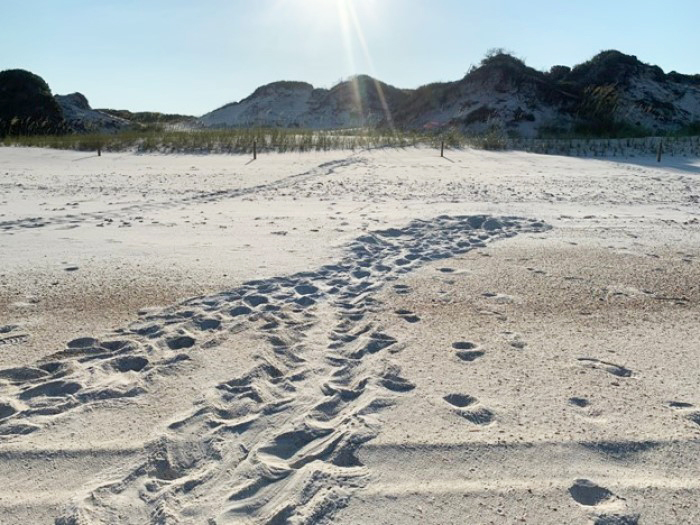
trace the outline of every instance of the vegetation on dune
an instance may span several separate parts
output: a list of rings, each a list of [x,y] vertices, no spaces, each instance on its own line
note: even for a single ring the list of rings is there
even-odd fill
[[[39,135],[63,133],[67,131],[67,126],[61,109],[52,94],[49,87],[42,78],[25,70],[17,69],[0,71],[0,137],[8,135],[24,135],[28,134]]]
[[[95,110],[109,115],[127,120],[133,125],[142,130],[150,130],[154,131],[165,128],[166,126],[187,123],[193,123],[197,117],[187,115],[175,114],[166,114],[158,112],[132,112],[128,110],[102,109]]]
[[[480,66],[469,71],[463,80],[484,82],[494,78],[497,84],[509,82],[510,86],[518,87],[527,82],[543,82],[545,79],[545,74],[533,68],[526,65],[523,59],[515,57],[512,53],[500,48],[489,50],[481,61]]]
[[[258,152],[319,151],[338,149],[354,150],[387,147],[397,148],[420,145],[453,148],[472,147],[491,150],[516,149],[546,153],[581,155],[623,154],[630,151],[652,153],[659,140],[621,143],[609,139],[647,137],[656,133],[640,126],[617,120],[614,116],[620,102],[620,85],[641,70],[648,76],[664,76],[662,71],[616,51],[605,51],[588,61],[573,68],[555,66],[548,72],[540,72],[526,65],[524,61],[501,49],[495,49],[488,52],[477,68],[472,68],[460,82],[427,84],[409,93],[361,74],[324,92],[343,108],[352,108],[359,94],[365,102],[365,108],[389,106],[401,108],[393,116],[400,130],[413,113],[444,107],[460,96],[459,85],[479,83],[504,92],[533,89],[543,98],[570,111],[576,117],[574,127],[540,126],[540,139],[520,139],[505,125],[496,109],[483,105],[466,114],[460,121],[415,131],[399,131],[386,120],[375,127],[327,131],[279,128],[192,129],[175,131],[174,124],[195,121],[191,116],[104,109],[100,111],[129,121],[139,127],[114,133],[67,133],[66,121],[48,86],[40,77],[21,70],[0,72],[0,142],[5,145],[48,147],[60,149],[176,153],[251,153],[254,147]],[[700,134],[700,121],[665,135],[670,150],[698,154],[696,135]],[[280,82],[257,90],[283,87],[287,89],[314,89],[308,84],[297,82]],[[658,101],[648,100],[643,110],[658,115],[671,110]],[[516,110],[512,116],[513,120],[534,121],[534,116],[526,110]],[[81,94],[73,94],[75,106],[90,109],[87,100]],[[471,123],[479,123],[481,131],[477,134],[464,132]],[[695,82],[695,77],[681,76],[685,82]]]
[[[573,67],[565,79],[568,82],[580,85],[625,85],[632,76],[641,72],[647,71],[654,80],[663,81],[665,77],[663,70],[659,67],[642,63],[636,56],[625,54],[615,50],[606,50],[600,52],[589,60]]]
[[[0,139],[7,143],[87,150],[91,149],[178,152],[250,152],[255,142],[260,151],[300,151],[442,143],[457,146],[466,145],[501,150],[522,136],[538,135],[545,140],[630,138],[662,135],[681,137],[700,134],[700,123],[687,105],[675,103],[674,92],[697,97],[696,85],[700,85],[700,75],[665,74],[661,68],[640,62],[637,58],[610,49],[574,67],[554,66],[547,72],[534,69],[508,51],[498,48],[490,50],[476,67],[471,67],[463,78],[455,82],[431,83],[412,90],[402,90],[365,75],[354,76],[328,89],[316,89],[304,82],[280,81],[258,88],[247,100],[265,96],[270,100],[257,101],[242,110],[246,117],[230,124],[213,120],[212,127],[201,129],[205,122],[187,115],[107,109],[93,110],[80,92],[54,98],[42,78],[22,70],[0,71]],[[289,119],[284,108],[300,89],[302,102],[307,99],[311,118]],[[350,127],[354,129],[314,131],[303,128],[318,122]],[[264,115],[266,104],[282,117],[256,119],[256,111]],[[647,84],[658,87],[655,91],[646,88]]]
[[[518,150],[538,153],[587,157],[610,156],[636,156],[656,154],[659,143],[663,141],[665,154],[684,156],[700,156],[700,121],[684,131],[660,137],[620,138],[604,139],[572,134],[563,139],[561,135],[550,138],[528,139],[509,137],[500,124],[494,120],[486,133],[467,135],[455,128],[432,132],[393,132],[370,129],[327,131],[275,129],[255,129],[180,131],[129,131],[111,134],[79,134],[8,136],[0,140],[0,145],[9,146],[42,147],[83,151],[132,151],[140,153],[189,153],[202,154],[213,153],[252,154],[254,146],[258,153],[307,152],[337,150],[364,150],[380,148],[402,148],[419,146],[440,149],[441,145],[449,149],[472,148],[490,150]]]
[[[396,133],[367,129],[328,131],[255,128],[249,129],[175,131],[129,131],[112,134],[81,134],[42,136],[24,136],[6,137],[1,143],[7,146],[22,146],[93,151],[99,148],[105,151],[125,151],[175,153],[252,153],[254,144],[258,152],[321,151],[336,149],[367,149],[379,147],[406,147],[441,140],[437,135],[431,137],[424,134],[412,133]]]
[[[407,125],[418,114],[425,113],[436,109],[440,109],[450,102],[454,97],[454,92],[450,89],[453,83],[445,82],[437,82],[420,86],[408,95],[405,99],[393,112],[394,122],[398,125]]]

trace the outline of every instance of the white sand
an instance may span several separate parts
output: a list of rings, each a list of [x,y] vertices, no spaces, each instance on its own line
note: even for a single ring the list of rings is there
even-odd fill
[[[87,154],[2,147],[0,159],[0,461],[2,523],[344,523],[588,523],[700,523],[696,502],[700,493],[700,307],[700,160],[684,158],[599,160],[474,151],[449,152],[447,160],[428,149],[261,155],[255,163],[238,156]],[[518,219],[475,220],[480,214]]]

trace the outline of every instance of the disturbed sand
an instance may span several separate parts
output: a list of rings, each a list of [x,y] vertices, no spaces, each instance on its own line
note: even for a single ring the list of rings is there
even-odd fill
[[[105,154],[100,158],[73,152],[0,148],[0,464],[2,523],[331,523],[550,523],[645,524],[700,522],[696,502],[700,493],[700,336],[700,160],[682,158],[580,159],[507,152],[456,151],[443,160],[431,149],[261,155],[257,161],[231,156]]]

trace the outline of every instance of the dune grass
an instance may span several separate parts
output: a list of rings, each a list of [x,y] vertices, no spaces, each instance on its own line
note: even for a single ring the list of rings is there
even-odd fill
[[[700,136],[659,136],[655,137],[626,138],[618,139],[508,139],[508,149],[520,150],[534,153],[583,157],[632,157],[656,155],[661,144],[663,156],[671,156],[700,157]]]
[[[508,138],[501,132],[495,131],[479,135],[465,135],[455,130],[436,132],[404,132],[364,129],[324,131],[313,130],[256,128],[252,129],[131,131],[109,134],[77,134],[10,136],[0,139],[0,145],[38,147],[84,151],[123,151],[173,153],[217,153],[252,154],[254,143],[258,153],[271,152],[296,152],[342,150],[361,150],[379,148],[399,148],[423,146],[439,149],[443,141],[447,149],[472,148],[490,150],[517,150],[535,153],[584,157],[603,157],[655,155],[661,142],[664,155],[700,156],[700,135],[612,139],[588,138],[552,138],[536,139]]]
[[[112,134],[83,134],[5,137],[1,142],[5,145],[39,147],[85,151],[93,151],[99,147],[104,151],[125,151],[175,153],[236,153],[243,154],[252,153],[254,143],[258,152],[319,151],[341,149],[349,149],[354,150],[381,147],[403,147],[414,146],[432,139],[428,136],[415,133],[400,133],[366,130],[315,131],[309,130],[266,129],[254,129],[169,131],[129,131]]]

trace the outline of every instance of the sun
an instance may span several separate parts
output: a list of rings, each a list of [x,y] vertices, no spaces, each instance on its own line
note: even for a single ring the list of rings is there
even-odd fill
[[[314,33],[334,34],[340,39],[353,86],[355,104],[361,114],[364,102],[355,76],[361,73],[367,73],[376,80],[378,76],[365,32],[365,23],[369,20],[378,20],[378,0],[278,0],[276,6],[291,16],[289,24],[297,23],[307,28],[311,39]],[[388,125],[393,128],[393,120],[380,83],[375,80],[376,90],[385,114]]]
[[[361,25],[360,20],[373,14],[377,7],[377,0],[277,0],[274,4],[274,10],[290,15],[289,23],[303,25],[307,27],[344,28],[348,30],[353,26]]]
[[[276,0],[271,4],[272,10],[271,15],[291,27],[295,27],[305,35],[307,40],[316,42],[320,38],[336,38],[342,43],[349,70],[355,72],[359,61],[364,62],[363,69],[368,69],[367,73],[372,73],[373,65],[370,51],[365,34],[365,25],[369,22],[377,23],[378,0]]]

